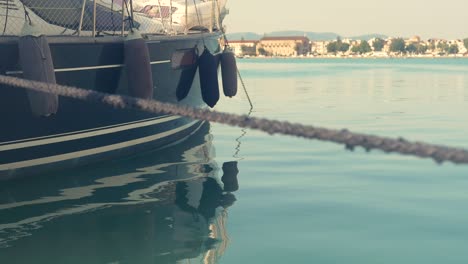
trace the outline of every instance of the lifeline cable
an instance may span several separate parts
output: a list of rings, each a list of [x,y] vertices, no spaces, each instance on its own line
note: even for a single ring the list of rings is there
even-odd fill
[[[292,123],[225,113],[155,101],[117,95],[113,95],[61,85],[34,81],[0,75],[0,84],[68,97],[95,103],[101,103],[119,109],[130,109],[156,113],[161,113],[184,116],[190,118],[234,126],[259,130],[271,134],[281,134],[310,139],[332,142],[344,145],[352,151],[355,147],[362,147],[367,150],[379,149],[387,153],[397,153],[432,159],[439,163],[447,161],[457,164],[468,164],[468,150],[418,142],[411,142],[402,138],[396,139],[351,132],[347,130],[337,130]]]

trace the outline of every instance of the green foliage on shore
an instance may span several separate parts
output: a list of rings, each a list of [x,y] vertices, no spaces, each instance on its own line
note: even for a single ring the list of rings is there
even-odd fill
[[[270,54],[262,47],[261,46],[258,50],[258,53],[263,56],[267,56]]]
[[[296,43],[294,49],[297,55],[306,55],[307,52],[304,50],[303,49],[301,44],[300,43]]]
[[[391,52],[404,53],[406,51],[406,47],[404,39],[400,38],[397,38],[392,41],[390,45],[390,50]]]
[[[414,44],[412,43],[405,47],[406,52],[411,53],[409,54],[413,54],[417,52],[417,46]]]
[[[250,47],[245,45],[241,45],[241,51],[243,55],[256,55],[256,47]]]
[[[347,43],[343,43],[341,39],[338,37],[336,41],[332,42],[330,42],[327,46],[327,50],[329,53],[346,52],[349,50],[350,46],[351,45]]]
[[[337,42],[331,42],[327,44],[326,49],[327,47],[327,52],[330,53],[335,53],[337,52],[336,43]]]
[[[427,52],[428,48],[427,46],[422,44],[418,44],[417,47],[417,53],[420,54],[425,54]]]
[[[457,54],[459,51],[458,45],[454,44],[453,44],[449,46],[448,51],[449,54]]]
[[[411,54],[425,54],[428,49],[428,48],[426,45],[418,43],[412,43],[408,45],[407,45],[405,49],[406,51],[407,52]]]
[[[342,52],[347,52],[349,49],[350,48],[350,44],[346,43],[341,43],[341,45],[339,45],[338,50]]]
[[[363,39],[359,45],[354,45],[351,50],[353,53],[357,53],[362,54],[368,53],[372,51],[372,49],[368,43],[368,42],[364,40]]]
[[[445,42],[441,42],[437,44],[437,49],[440,51],[438,52],[444,53],[448,53],[449,51],[450,46]]]
[[[380,52],[381,51],[382,51],[385,45],[385,41],[383,39],[379,38],[378,38],[374,40],[373,45],[374,51]]]
[[[462,41],[464,41],[464,45],[467,50],[468,48],[468,38],[466,38]]]

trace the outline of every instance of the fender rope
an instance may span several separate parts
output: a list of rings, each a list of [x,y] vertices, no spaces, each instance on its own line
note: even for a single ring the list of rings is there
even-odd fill
[[[161,113],[184,116],[195,119],[245,128],[260,130],[269,134],[280,134],[309,139],[313,139],[345,145],[347,149],[352,150],[356,147],[362,147],[368,151],[378,149],[388,153],[396,153],[424,158],[430,158],[439,163],[450,162],[457,164],[468,164],[468,150],[437,145],[420,142],[411,142],[401,138],[396,139],[352,132],[345,129],[337,130],[278,121],[261,118],[243,116],[177,105],[150,100],[139,99],[126,96],[108,94],[55,84],[50,84],[0,75],[0,83],[5,85],[49,93],[95,103],[101,103],[119,109],[132,109],[155,113]]]

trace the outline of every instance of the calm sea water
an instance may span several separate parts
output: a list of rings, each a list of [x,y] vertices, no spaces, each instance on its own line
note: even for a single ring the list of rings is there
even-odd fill
[[[429,160],[359,150],[350,152],[335,144],[269,135],[259,132],[212,124],[206,125],[188,140],[170,148],[74,171],[60,172],[32,179],[1,183],[0,188],[0,263],[413,263],[466,263],[468,259],[468,166],[438,165]],[[347,128],[353,131],[432,142],[468,148],[468,59],[462,59],[312,59],[242,59],[238,63],[256,108],[252,115],[335,128]],[[250,110],[244,96],[232,99],[223,99],[217,110],[243,114]]]

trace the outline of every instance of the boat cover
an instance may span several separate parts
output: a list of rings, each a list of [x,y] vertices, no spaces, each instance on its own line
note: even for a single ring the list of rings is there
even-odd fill
[[[36,14],[48,23],[70,29],[78,30],[81,15],[81,11],[83,0],[22,0],[23,3]],[[116,11],[104,6],[98,4],[96,11],[96,31],[117,31],[122,30],[122,16],[121,12]],[[87,1],[86,3],[83,21],[82,30],[87,31],[91,31],[93,28],[93,1]],[[125,19],[125,29],[127,32],[130,28],[130,22],[127,15]],[[116,3],[116,9],[121,11],[121,6]],[[135,21],[134,25],[137,29],[140,25]]]

